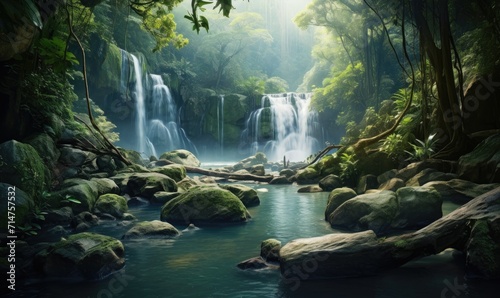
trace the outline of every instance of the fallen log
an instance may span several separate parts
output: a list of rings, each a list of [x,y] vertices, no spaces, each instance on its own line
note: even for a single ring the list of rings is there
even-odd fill
[[[280,270],[286,282],[295,283],[301,280],[363,276],[376,274],[384,270],[398,267],[412,260],[417,258],[439,253],[448,248],[453,248],[464,252],[466,256],[466,270],[468,275],[487,279],[500,278],[500,187],[478,197],[446,216],[417,231],[401,235],[384,238],[378,238],[372,230],[356,233],[336,233],[314,238],[304,238],[291,241],[280,249]]]

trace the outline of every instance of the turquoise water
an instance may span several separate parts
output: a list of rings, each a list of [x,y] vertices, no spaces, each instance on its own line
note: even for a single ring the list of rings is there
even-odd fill
[[[371,277],[301,282],[297,290],[282,280],[278,270],[243,271],[235,267],[240,261],[259,255],[261,241],[273,237],[284,243],[296,238],[317,236],[335,232],[323,219],[328,193],[297,194],[298,186],[272,186],[265,184],[247,184],[252,187],[260,190],[261,206],[249,208],[252,218],[250,222],[234,226],[204,228],[185,232],[175,240],[123,240],[126,254],[126,266],[124,270],[105,280],[97,282],[66,283],[53,281],[36,282],[20,287],[19,297],[209,297],[397,297],[494,297],[494,282],[465,282],[462,262],[455,261],[451,251],[414,261],[400,268]],[[140,220],[159,220],[160,206],[141,206],[129,210]],[[123,226],[115,222],[106,222],[92,231],[120,238],[130,226]],[[448,204],[443,208],[448,212],[454,208]],[[177,226],[180,231],[186,226]]]

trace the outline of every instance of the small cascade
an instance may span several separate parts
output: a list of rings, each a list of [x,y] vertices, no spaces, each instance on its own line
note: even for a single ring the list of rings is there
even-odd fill
[[[303,161],[312,154],[321,149],[319,141],[315,135],[320,133],[317,112],[309,110],[311,98],[311,93],[287,93],[285,94],[277,94],[265,95],[262,99],[261,107],[252,112],[248,118],[246,123],[246,127],[242,134],[240,148],[245,147],[249,147],[252,155],[259,151],[265,153],[269,160],[274,161],[281,161],[285,156],[287,160],[296,161]]]
[[[164,152],[179,149],[187,149],[197,154],[196,148],[186,135],[180,124],[180,119],[178,110],[169,88],[165,85],[161,76],[156,74],[148,74],[144,73],[139,59],[135,55],[122,51],[121,87],[125,89],[124,94],[130,88],[130,95],[134,103],[135,115],[134,120],[135,140],[132,144],[133,149],[139,151],[144,157],[155,156]]]
[[[218,111],[218,134],[220,145],[220,152],[221,156],[224,156],[224,95],[220,95],[220,101]]]

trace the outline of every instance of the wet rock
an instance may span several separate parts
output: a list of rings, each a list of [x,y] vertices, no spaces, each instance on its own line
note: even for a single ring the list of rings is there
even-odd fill
[[[251,258],[241,262],[237,265],[238,268],[244,270],[256,270],[269,268],[270,269],[276,269],[279,267],[276,265],[272,265],[266,262],[261,256],[257,257]]]
[[[268,183],[271,184],[279,185],[282,184],[292,184],[292,182],[285,176],[277,176],[279,177],[275,177]]]
[[[340,178],[337,175],[331,174],[323,178],[319,181],[319,187],[320,187],[325,191],[331,191],[337,188],[342,187],[342,182]]]
[[[312,184],[319,183],[319,182],[321,178],[319,173],[315,169],[311,167],[306,167],[308,168],[302,169],[297,171],[297,173],[294,177],[295,181],[299,184]]]
[[[163,205],[173,199],[180,195],[180,192],[165,192],[161,191],[163,192],[156,192],[153,196],[149,201],[154,204],[159,204]]]
[[[378,176],[377,177],[377,181],[379,184],[380,185],[385,183],[391,179],[395,177],[398,172],[396,169],[392,169],[383,173]]]
[[[182,180],[186,177],[186,170],[184,166],[176,164],[171,164],[173,165],[167,165],[159,167],[153,168],[152,167],[151,171],[165,175],[171,178],[176,182],[178,182]]]
[[[377,189],[379,185],[377,180],[377,176],[373,175],[364,175],[359,179],[358,184],[356,190],[358,194],[362,194],[366,192],[371,189]]]
[[[222,189],[216,186],[195,186],[164,205],[161,210],[161,220],[173,223],[193,224],[198,225],[233,223],[238,223],[245,222],[250,219],[250,215],[240,199],[230,191]]]
[[[180,233],[175,227],[168,223],[157,220],[152,221],[140,222],[134,225],[131,229],[127,231],[123,237],[123,239],[148,238],[170,238],[178,236]]]
[[[458,165],[458,174],[461,179],[468,180],[478,183],[494,183],[492,182],[500,183],[500,134],[496,134],[489,137],[483,141],[471,152],[460,157]]]
[[[491,190],[499,186],[500,184],[477,184],[472,182],[459,179],[455,179],[448,181],[436,181],[427,183],[422,187],[431,188],[437,191],[441,196],[443,200],[447,200],[459,204],[463,204],[478,196]]]
[[[98,225],[99,221],[98,217],[93,214],[89,212],[85,211],[80,213],[73,217],[73,218],[71,222],[71,226],[76,229],[80,226],[80,230],[81,229],[89,228],[93,226]]]
[[[94,153],[71,147],[64,147],[60,149],[59,163],[60,163],[68,167],[81,167],[87,162],[93,160],[97,157]]]
[[[245,207],[250,207],[257,206],[260,204],[260,200],[258,195],[256,191],[254,189],[244,185],[240,184],[219,184],[220,188],[228,190],[235,195],[241,200]]]
[[[94,211],[98,212],[111,215],[117,218],[122,218],[124,213],[128,211],[127,200],[122,196],[115,194],[105,194],[100,196],[97,200],[95,204]]]
[[[445,173],[438,171],[434,169],[424,169],[424,170],[418,173],[418,174],[411,178],[406,182],[406,186],[421,186],[429,182],[434,181],[448,181],[457,178],[457,174],[451,173]]]
[[[269,262],[278,262],[279,260],[279,251],[281,248],[281,242],[275,239],[266,239],[268,240],[264,240],[261,244],[261,247],[260,256],[265,260]]]
[[[97,188],[98,195],[109,194],[109,193],[116,194],[120,194],[120,189],[116,183],[111,179],[107,178],[94,178],[90,179],[90,181],[95,183]]]
[[[496,279],[500,278],[500,245],[498,240],[500,239],[500,220],[498,219],[489,222],[486,220],[479,220],[475,222],[472,228],[470,237],[466,245],[466,269],[469,277],[475,278],[492,279]]]
[[[127,186],[128,192],[131,196],[139,196],[149,198],[153,197],[154,193],[161,191],[173,192],[177,192],[177,185],[174,180],[167,176],[159,173],[138,173],[131,175],[128,179]]]
[[[317,185],[308,185],[310,186],[305,186],[298,189],[297,192],[300,193],[310,193],[323,192],[323,189]]]
[[[396,194],[390,191],[381,191],[383,192],[359,195],[353,198],[348,200],[337,208],[333,212],[328,219],[330,224],[334,227],[347,229],[351,231],[372,230],[376,233],[384,233],[388,231],[391,225],[392,220],[396,215],[398,208],[398,204]]]
[[[404,229],[414,228],[416,229],[421,228],[429,224],[442,217],[442,199],[438,192],[432,189],[421,187],[405,187],[397,190],[396,194],[398,202],[398,208],[397,213],[391,225],[393,228]]]
[[[246,170],[250,173],[250,174],[260,176],[264,176],[265,174],[265,170],[264,165],[260,164],[252,166]]]
[[[284,177],[289,178],[296,174],[296,171],[291,169],[284,169],[279,172],[279,176],[286,176]]]
[[[97,157],[96,164],[100,171],[110,174],[113,174],[118,168],[115,161],[113,157],[109,155],[100,155]]]
[[[405,186],[405,182],[402,179],[398,178],[392,178],[389,180],[380,185],[379,189],[382,190],[395,191],[400,188]]]
[[[160,159],[165,159],[175,163],[187,166],[196,167],[200,167],[201,163],[196,157],[193,153],[189,152],[188,150],[180,149],[181,150],[176,150],[168,152],[163,153],[160,157]]]
[[[81,179],[75,180],[71,179],[71,182],[66,182],[62,185],[63,189],[49,194],[48,201],[52,207],[56,208],[64,206],[68,206],[72,208],[74,213],[77,213],[85,211],[91,211],[98,197],[98,189],[96,184],[90,181]],[[65,200],[70,197],[79,201],[79,204],[73,203]]]
[[[29,144],[37,151],[39,155],[42,159],[47,167],[53,167],[56,163],[60,156],[60,152],[57,148],[55,143],[52,137],[51,137],[46,133],[41,133],[30,137],[24,141]]]
[[[127,221],[132,221],[137,219],[133,214],[129,213],[124,213],[122,219],[122,220]]]
[[[190,188],[197,185],[201,185],[203,183],[199,180],[196,180],[189,177],[185,177],[185,178],[178,182],[177,183],[178,188],[178,192],[184,192],[188,190]]]
[[[412,163],[405,168],[398,171],[395,177],[401,179],[406,182],[411,178],[417,175],[417,174],[425,169],[433,169],[445,173],[454,173],[457,167],[457,162],[444,160],[432,159],[428,159],[428,160]]]
[[[328,197],[327,208],[326,206],[325,215],[325,220],[329,221],[329,219],[332,213],[341,205],[348,200],[353,198],[357,196],[356,192],[350,188],[344,187],[342,188],[338,188],[331,191]]]
[[[45,216],[45,223],[52,224],[69,224],[74,216],[73,211],[70,207],[66,206],[59,209],[56,209],[48,210],[46,215]]]
[[[79,233],[68,237],[67,239],[58,242],[46,249],[36,255],[34,263],[36,269],[41,273],[48,277],[54,278],[84,280],[99,280],[121,269],[125,265],[124,252],[124,248],[121,242],[114,238],[92,233]]]

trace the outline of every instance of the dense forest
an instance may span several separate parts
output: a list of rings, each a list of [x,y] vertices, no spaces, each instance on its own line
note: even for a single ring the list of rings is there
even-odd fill
[[[0,124],[1,254],[0,267],[7,272],[9,287],[1,289],[16,297],[14,286],[25,296],[48,289],[47,297],[54,297],[70,288],[76,279],[83,296],[135,297],[141,294],[196,298],[196,288],[182,282],[193,279],[197,263],[206,270],[196,276],[210,276],[198,286],[209,295],[302,297],[316,290],[320,298],[340,288],[340,296],[365,296],[381,279],[359,281],[366,286],[323,282],[311,285],[304,280],[375,275],[390,269],[403,286],[413,276],[404,270],[426,267],[420,283],[433,283],[434,279],[461,280],[459,289],[440,283],[415,296],[442,294],[447,290],[470,297],[490,297],[494,283],[474,284],[475,278],[491,280],[500,278],[500,91],[500,1],[390,0],[248,0],[5,0],[0,3]],[[244,272],[259,272],[250,276],[223,269],[221,274],[234,288],[217,280],[219,265],[241,261],[261,242],[260,256],[236,264]],[[149,284],[158,276],[172,277],[180,292]],[[435,268],[452,263],[444,258],[458,260],[455,268],[440,271]],[[147,284],[146,288],[128,286],[127,277]],[[137,273],[147,260],[153,274]],[[428,263],[418,263],[419,257],[437,255]],[[121,290],[112,293],[111,282],[119,280]],[[149,253],[143,253],[137,243],[146,246],[153,244]],[[249,281],[254,279],[259,289],[252,288]],[[173,252],[166,257],[159,247]]]

